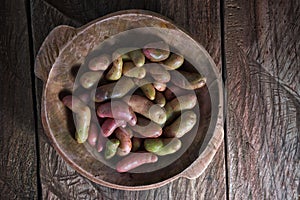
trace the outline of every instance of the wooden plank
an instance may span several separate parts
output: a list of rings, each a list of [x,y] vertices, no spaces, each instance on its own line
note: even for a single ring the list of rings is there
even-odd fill
[[[0,22],[1,26],[0,33],[0,92],[1,96],[0,101],[0,190],[0,199],[33,199],[37,197],[37,167],[35,143],[35,126],[32,93],[30,54],[28,28],[25,3],[14,0],[6,0],[1,1],[0,12]]]
[[[225,6],[225,26],[228,102],[227,126],[229,186],[229,199],[299,199],[299,188],[300,168],[299,159],[300,139],[299,135],[300,125],[300,77],[299,73],[300,31],[300,2],[296,0],[286,1],[281,0],[277,1],[246,1],[228,0]]]
[[[162,14],[173,20],[179,25],[186,29],[209,51],[216,63],[219,69],[221,69],[220,49],[220,32],[219,1],[215,0],[213,1],[199,2],[195,0],[188,3],[182,0],[171,1],[167,2],[155,1],[95,1],[83,2],[74,0],[70,0],[62,2],[53,0],[45,1],[31,0],[34,43],[34,47],[36,52],[47,35],[56,25],[65,24],[78,27],[92,20],[112,12],[124,9],[148,9]],[[43,198],[50,199],[58,199],[62,197],[69,199],[77,198],[94,199],[200,199],[225,199],[226,195],[224,155],[224,148],[223,143],[216,155],[214,160],[202,176],[195,180],[180,179],[161,188],[145,191],[136,192],[116,190],[105,187],[95,184],[81,176],[66,164],[49,144],[40,124],[39,128],[40,138],[41,172],[41,179],[43,191]],[[42,89],[40,80],[37,89],[39,103]]]

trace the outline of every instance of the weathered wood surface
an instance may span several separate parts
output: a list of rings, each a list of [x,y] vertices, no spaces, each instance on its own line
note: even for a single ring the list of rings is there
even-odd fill
[[[26,13],[31,13],[32,33],[35,54],[45,38],[52,29],[62,23],[77,27],[106,14],[123,9],[148,9],[165,15],[190,32],[211,54],[219,68],[221,68],[220,39],[220,8],[219,1],[191,1],[187,3],[183,0],[165,1],[88,1],[70,0],[66,1],[46,0],[14,1],[1,1],[0,16],[1,28],[0,33],[0,95],[0,199],[34,199],[38,197],[38,186],[37,177],[41,177],[42,199],[217,199],[225,199],[227,193],[229,199],[299,199],[300,166],[299,141],[300,86],[299,63],[300,2],[295,0],[287,1],[242,1],[232,0],[224,1],[225,7],[224,21],[225,25],[225,49],[227,76],[226,84],[228,97],[226,146],[222,145],[211,164],[201,177],[195,180],[180,179],[159,189],[136,192],[115,190],[97,185],[81,176],[66,164],[49,144],[39,120],[38,125],[39,152],[35,152],[35,127],[31,77],[33,70],[30,61],[30,56],[28,24]],[[42,81],[36,80],[37,99],[39,104],[42,90]],[[227,191],[226,191],[224,156],[227,156],[228,180]],[[40,172],[37,167],[38,159],[40,163]],[[223,156],[225,147],[227,155]],[[37,110],[41,109],[38,103]]]
[[[228,99],[227,122],[227,138],[228,144],[227,148],[229,187],[229,199],[299,199],[300,157],[300,139],[299,135],[300,127],[300,48],[300,1],[295,0],[287,1],[269,1],[265,0],[247,1],[227,0],[225,4],[225,37]]]
[[[97,1],[81,2],[73,0],[62,3],[59,1],[40,1],[32,0],[31,4],[34,46],[36,52],[45,38],[52,29],[58,25],[65,24],[78,27],[96,18],[112,12],[124,9],[148,9],[162,14],[174,20],[176,24],[180,25],[189,31],[211,54],[220,70],[221,70],[220,41],[220,29],[219,2],[215,1],[203,2],[193,1],[186,5],[185,1],[172,1],[168,3],[157,1],[113,1]],[[159,189],[137,192],[124,191],[116,190],[97,185],[88,180],[77,173],[67,165],[49,144],[44,134],[40,123],[39,123],[41,174],[41,178],[43,198],[48,199],[57,199],[62,198],[71,199],[75,198],[98,199],[215,199],[225,199],[226,195],[225,173],[224,152],[223,144],[216,155],[214,160],[202,176],[195,180],[180,179]],[[38,81],[37,91],[38,95],[37,100],[40,101],[42,83]],[[195,12],[187,12],[192,9]]]
[[[37,175],[35,137],[35,127],[33,103],[31,75],[30,51],[29,44],[29,37],[25,2],[14,0],[5,0],[0,2],[0,22],[1,26],[0,33],[0,101],[0,199],[33,199],[37,197]]]

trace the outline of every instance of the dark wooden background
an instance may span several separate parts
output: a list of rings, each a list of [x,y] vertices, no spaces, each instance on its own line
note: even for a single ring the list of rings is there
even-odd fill
[[[188,1],[180,0],[118,0],[1,0],[0,9],[0,110],[0,199],[146,199],[194,199],[300,199],[300,46],[300,0],[252,0],[192,0]],[[41,81],[35,78],[33,68],[35,55],[47,35],[54,27],[63,24],[79,27],[92,20],[110,13],[126,9],[145,9],[159,13],[169,18],[189,32],[206,48],[223,74],[227,96],[225,132],[225,138],[213,161],[202,175],[196,180],[179,179],[159,189],[136,192],[115,190],[95,184],[77,173],[64,162],[51,146],[44,134],[40,119]]]

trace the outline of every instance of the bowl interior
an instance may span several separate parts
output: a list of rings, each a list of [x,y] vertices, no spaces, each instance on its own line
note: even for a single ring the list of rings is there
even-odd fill
[[[44,107],[46,120],[50,138],[52,142],[60,154],[78,171],[84,175],[99,183],[111,185],[132,186],[136,186],[149,185],[164,181],[179,174],[189,167],[197,158],[207,143],[202,141],[208,140],[212,137],[214,128],[209,127],[215,125],[210,123],[215,121],[215,115],[212,114],[214,104],[218,104],[215,99],[219,99],[219,93],[210,91],[217,89],[214,85],[217,76],[214,70],[214,65],[206,51],[196,42],[185,33],[167,21],[147,15],[131,14],[113,16],[105,20],[98,21],[84,28],[63,48],[51,69],[45,89],[44,98]],[[84,61],[89,53],[97,50],[102,41],[119,33],[132,29],[142,27],[158,27],[164,29],[163,33],[154,29],[148,29],[146,34],[153,34],[167,42],[176,50],[184,56],[188,61],[183,64],[182,69],[189,71],[197,70],[207,77],[207,86],[196,91],[201,119],[196,129],[197,133],[192,143],[183,154],[182,156],[170,165],[157,171],[146,173],[119,173],[99,161],[92,155],[87,150],[82,144],[78,144],[73,138],[74,127],[72,117],[72,113],[64,106],[60,100],[60,95],[62,91],[72,91],[74,84],[74,69],[84,63]]]

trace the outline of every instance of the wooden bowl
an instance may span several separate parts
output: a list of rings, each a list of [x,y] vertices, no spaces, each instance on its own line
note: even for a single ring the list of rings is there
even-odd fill
[[[191,179],[197,178],[206,168],[211,161],[223,139],[223,97],[222,80],[213,61],[205,49],[186,33],[175,25],[169,20],[155,13],[142,10],[129,10],[111,14],[96,20],[78,29],[67,26],[58,26],[47,37],[41,47],[36,58],[35,69],[36,76],[40,78],[44,83],[44,89],[42,99],[41,115],[44,129],[53,146],[68,164],[81,174],[91,180],[102,185],[118,189],[129,190],[139,190],[152,189],[166,184],[180,177]],[[94,50],[96,46],[107,38],[127,30],[141,27],[157,27],[165,30],[173,37],[168,37],[157,34],[172,45],[180,49],[180,51],[191,64],[207,78],[207,84],[197,92],[198,101],[201,119],[197,128],[197,133],[192,143],[179,159],[168,166],[153,172],[143,173],[119,173],[101,162],[91,155],[83,145],[76,142],[73,138],[70,128],[67,110],[59,99],[59,94],[64,90],[72,90],[74,83],[74,78],[72,75],[72,68],[83,63],[87,54]]]

